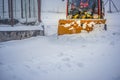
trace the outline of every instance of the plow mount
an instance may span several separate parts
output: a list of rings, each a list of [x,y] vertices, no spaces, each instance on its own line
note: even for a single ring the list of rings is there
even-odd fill
[[[59,20],[58,29],[58,35],[70,34],[74,34],[81,33],[83,31],[85,31],[90,32],[94,30],[94,26],[98,24],[104,24],[104,29],[106,29],[106,19],[67,19],[69,20],[65,19],[67,20]]]

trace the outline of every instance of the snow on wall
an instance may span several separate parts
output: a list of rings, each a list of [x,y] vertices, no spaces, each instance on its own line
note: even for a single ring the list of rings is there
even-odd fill
[[[13,40],[19,40],[32,37],[39,36],[44,36],[44,31],[42,30],[26,30],[24,31],[0,31],[0,42],[8,41]]]

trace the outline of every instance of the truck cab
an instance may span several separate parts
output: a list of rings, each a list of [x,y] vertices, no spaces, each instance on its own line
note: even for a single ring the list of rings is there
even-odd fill
[[[102,0],[68,0],[67,5],[68,3],[67,8],[68,8],[67,11],[68,9],[67,14],[67,18],[70,19],[95,19],[102,18],[105,16],[103,15],[104,13],[103,3]]]

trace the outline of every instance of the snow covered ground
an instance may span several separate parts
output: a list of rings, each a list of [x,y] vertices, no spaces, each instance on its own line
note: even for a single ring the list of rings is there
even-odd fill
[[[5,42],[1,42],[0,45],[0,80],[120,80],[120,28],[120,24],[119,22],[120,16],[118,13],[112,14],[107,14],[106,19],[107,17],[108,30],[106,31],[102,30],[100,31],[96,29],[96,30],[88,34],[88,33],[77,34],[69,35],[58,36],[56,35],[57,31],[57,27],[58,19],[63,18],[65,18],[65,14],[61,13],[48,13],[50,14],[43,17],[42,18],[44,25],[45,23],[45,28],[46,36],[40,36],[22,40],[17,40]],[[43,13],[42,15],[49,14],[47,13]]]

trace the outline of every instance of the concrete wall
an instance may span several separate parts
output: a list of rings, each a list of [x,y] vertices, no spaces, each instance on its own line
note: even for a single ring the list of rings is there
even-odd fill
[[[37,36],[44,36],[44,31],[42,30],[31,30],[27,31],[28,30],[24,31],[0,31],[0,42],[14,40],[19,40],[32,37]]]

